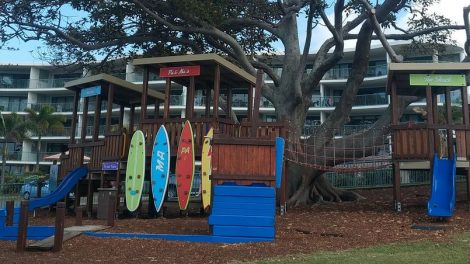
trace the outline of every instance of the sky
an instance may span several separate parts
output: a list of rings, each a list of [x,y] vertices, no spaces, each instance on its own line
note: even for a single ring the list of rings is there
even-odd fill
[[[18,51],[13,51],[4,49],[0,49],[0,63],[5,64],[48,64],[39,59],[38,52],[39,49],[44,48],[43,44],[37,41],[25,43],[19,40],[14,40],[9,42],[10,46],[18,47]],[[457,24],[463,25],[463,15],[462,11],[464,6],[470,5],[470,0],[441,0],[441,2],[432,6],[429,10],[442,14],[451,19]],[[314,40],[309,51],[316,52],[324,39],[331,37],[331,33],[324,26],[320,26],[313,30]],[[463,30],[454,31],[452,38],[456,40],[459,46],[463,47],[465,40],[465,34]],[[299,18],[299,39],[305,39],[306,23],[305,18]],[[350,40],[345,42],[345,48],[348,49],[354,48],[355,41]],[[406,20],[407,16],[401,16],[401,20],[399,24],[404,24]],[[391,31],[386,31],[386,33],[394,33]],[[332,14],[328,17],[333,18]],[[381,44],[377,42],[373,44]]]

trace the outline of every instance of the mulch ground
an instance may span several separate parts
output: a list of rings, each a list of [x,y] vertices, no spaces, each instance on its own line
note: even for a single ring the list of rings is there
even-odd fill
[[[227,244],[193,243],[157,240],[78,237],[64,243],[63,249],[60,253],[40,252],[15,253],[15,242],[0,241],[0,263],[146,263],[150,262],[167,263],[224,263],[232,261],[245,261],[277,257],[301,253],[308,253],[324,250],[342,250],[407,241],[428,240],[443,241],[456,234],[470,231],[470,215],[464,202],[465,192],[462,187],[458,190],[456,211],[450,220],[442,222],[427,217],[426,204],[429,193],[429,187],[415,187],[411,188],[403,188],[404,202],[403,213],[396,213],[392,208],[392,189],[362,190],[358,191],[366,200],[347,203],[325,203],[302,209],[291,209],[283,216],[276,216],[276,241],[269,243]],[[146,219],[120,219],[116,221],[116,226],[106,231],[113,232],[136,232],[186,234],[210,234],[206,217],[198,216],[185,217]],[[55,218],[42,216],[31,219],[31,224],[53,224]],[[103,224],[103,221],[85,219],[84,224]],[[66,221],[66,226],[73,226],[74,219],[70,216]],[[424,227],[431,230],[414,229],[414,226]]]

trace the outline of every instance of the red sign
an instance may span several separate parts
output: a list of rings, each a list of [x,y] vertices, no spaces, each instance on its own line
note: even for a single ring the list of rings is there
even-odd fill
[[[160,68],[160,76],[161,78],[172,77],[179,77],[196,76],[200,75],[200,66],[183,66],[179,67],[172,67]]]

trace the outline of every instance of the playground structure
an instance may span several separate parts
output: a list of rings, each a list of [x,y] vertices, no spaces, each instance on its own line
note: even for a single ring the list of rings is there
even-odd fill
[[[230,138],[261,138],[274,140],[275,136],[285,136],[284,123],[257,122],[260,97],[259,92],[255,95],[256,78],[216,54],[205,54],[138,59],[134,60],[133,65],[144,68],[144,81],[142,87],[106,74],[85,77],[65,84],[66,88],[75,91],[75,95],[72,126],[72,134],[69,146],[69,156],[63,156],[61,163],[61,177],[76,167],[84,164],[83,157],[85,153],[90,154],[90,160],[87,165],[89,172],[87,177],[77,188],[76,206],[82,196],[87,195],[87,212],[91,215],[93,203],[93,193],[99,188],[109,186],[111,182],[116,182],[117,202],[121,201],[120,185],[124,178],[130,139],[133,133],[139,128],[145,134],[147,165],[152,152],[154,138],[160,126],[164,124],[167,130],[170,144],[171,164],[174,169],[178,144],[184,121],[189,120],[193,129],[196,160],[200,159],[205,134],[212,126],[216,134],[224,135]],[[249,99],[247,117],[236,124],[230,117],[233,89],[245,89]],[[172,117],[169,101],[172,86],[187,87],[185,116]],[[104,138],[99,137],[99,122],[101,115],[100,111],[95,111],[93,118],[93,127],[91,135],[87,135],[86,124],[88,118],[89,100],[92,96],[96,98],[95,109],[100,109],[104,99],[107,103],[106,126]],[[155,90],[155,84],[150,79],[151,73],[167,80],[164,94]],[[205,96],[202,114],[194,111],[196,90],[202,90]],[[83,118],[82,128],[78,134],[77,124],[80,98],[83,98]],[[111,115],[113,104],[118,104],[120,108],[120,121],[114,124]],[[223,97],[226,103],[223,107],[214,98]],[[138,122],[134,112],[137,106],[141,107]],[[151,114],[147,108],[151,104],[155,104],[154,110]],[[112,167],[104,169],[108,163]],[[93,87],[101,87],[100,91]],[[129,114],[125,113],[126,106]],[[149,174],[147,170],[146,181]]]
[[[470,63],[390,63],[389,68],[387,90],[391,97],[391,117],[393,172],[393,190],[395,210],[402,211],[400,170],[415,169],[431,170],[433,176],[431,197],[429,202],[428,213],[431,216],[448,217],[452,215],[455,202],[455,176],[456,170],[465,170],[467,174],[467,202],[470,202],[470,172],[469,168],[470,154],[470,126],[466,75],[470,69]],[[400,122],[399,117],[400,96],[418,96],[426,99],[426,108],[423,123]],[[438,101],[444,96],[444,101]]]
[[[429,169],[433,172],[432,191],[428,207],[430,216],[451,217],[455,202],[455,179],[456,169],[467,169],[467,190],[470,189],[469,178],[470,134],[467,92],[464,73],[470,69],[468,64],[410,64],[390,65],[388,90],[392,101],[391,136],[382,130],[360,137],[355,134],[333,137],[344,144],[326,147],[326,140],[318,138],[308,145],[305,138],[294,136],[283,123],[262,123],[257,120],[260,99],[261,71],[256,79],[216,55],[191,55],[183,56],[143,59],[133,62],[145,68],[143,89],[133,84],[105,74],[88,77],[67,83],[65,87],[75,91],[75,98],[71,140],[68,156],[63,156],[61,169],[63,181],[56,194],[32,201],[32,208],[52,204],[63,198],[81,178],[86,177],[85,184],[78,184],[76,188],[76,207],[83,193],[87,195],[87,210],[91,216],[93,208],[92,195],[98,186],[103,187],[110,182],[116,182],[117,198],[115,202],[119,205],[120,186],[127,163],[131,136],[136,131],[143,131],[145,142],[145,177],[149,180],[150,171],[148,167],[157,131],[163,124],[168,131],[169,147],[174,165],[184,122],[189,121],[195,131],[193,137],[196,156],[200,157],[206,132],[211,128],[215,130],[212,142],[212,196],[210,221],[212,236],[144,234],[120,234],[100,233],[87,235],[102,237],[136,237],[191,241],[236,243],[241,242],[272,241],[275,236],[275,207],[277,199],[283,213],[286,203],[286,176],[279,164],[283,164],[282,151],[275,150],[279,135],[287,139],[286,160],[304,166],[326,171],[363,171],[392,165],[394,170],[394,202],[396,210],[401,211],[400,178],[400,169]],[[399,96],[426,97],[427,113],[424,123],[401,123],[398,119]],[[79,98],[83,98],[83,127],[87,126],[89,97],[96,97],[95,109],[101,109],[102,100],[107,100],[106,130],[104,139],[99,137],[98,129],[101,111],[95,111],[92,135],[88,136],[86,129],[81,129],[78,140],[76,133],[79,108],[78,104]],[[248,86],[249,108],[248,117],[239,124],[228,118],[231,107],[231,89],[244,86]],[[172,83],[188,87],[185,117],[171,117],[168,100]],[[166,78],[165,95],[152,89],[149,80],[150,72],[158,72]],[[206,92],[204,115],[199,117],[194,111],[194,96],[196,87]],[[110,112],[114,104],[120,105],[120,117],[118,124],[113,124]],[[438,95],[444,95],[445,118],[440,118]],[[226,100],[225,111],[219,114],[219,100],[211,100],[221,96],[221,90]],[[75,168],[84,164],[85,153],[92,153],[85,173]],[[147,112],[148,98],[155,100],[155,110],[152,117]],[[140,101],[141,108],[139,124],[134,123],[134,112]],[[456,91],[461,100],[455,111],[451,96]],[[462,120],[454,120],[452,113],[460,110],[462,114]],[[319,148],[323,149],[323,155],[309,155]],[[125,119],[125,107],[129,107],[131,114]],[[350,139],[352,146],[346,145],[346,141],[340,139]],[[164,102],[162,116],[159,106]],[[223,81],[222,74],[230,80]],[[467,197],[470,202],[470,195],[468,190]]]
[[[114,204],[119,205],[121,184],[125,169],[130,166],[126,162],[130,147],[130,136],[143,130],[145,139],[145,178],[150,179],[149,168],[154,139],[158,128],[163,125],[168,129],[169,145],[174,163],[183,121],[190,121],[194,131],[195,154],[200,157],[202,148],[203,138],[211,127],[215,130],[213,154],[218,162],[218,167],[223,174],[217,174],[216,169],[212,175],[213,207],[209,221],[213,234],[209,236],[192,236],[156,235],[160,238],[176,240],[237,243],[241,242],[272,241],[275,235],[274,222],[275,217],[276,193],[275,186],[281,188],[281,175],[277,175],[278,183],[275,183],[275,137],[283,135],[283,123],[266,123],[258,122],[258,113],[262,72],[258,73],[255,90],[255,78],[217,55],[193,55],[136,60],[133,65],[142,65],[145,69],[143,89],[133,84],[106,74],[91,76],[67,83],[65,87],[75,92],[71,139],[69,146],[69,155],[62,155],[61,170],[62,184],[68,187],[67,191],[62,185],[57,189],[66,194],[77,183],[79,178],[87,178],[76,186],[76,208],[79,208],[80,196],[87,194],[87,210],[90,217],[93,209],[92,196],[97,187],[103,187],[111,182],[116,182],[117,198]],[[249,100],[249,111],[246,119],[239,124],[230,120],[232,88],[246,87]],[[188,86],[187,101],[185,117],[171,118],[168,100],[172,83]],[[194,113],[194,96],[196,88],[206,90],[206,99],[204,117],[197,117]],[[161,76],[166,76],[166,84],[165,95],[150,88],[149,79],[150,71],[159,71]],[[106,128],[104,138],[100,137],[98,131],[101,114],[101,105],[105,99],[107,103]],[[90,100],[93,96],[96,99],[92,133],[87,135],[87,125]],[[120,119],[114,125],[111,113],[114,103],[120,106]],[[221,90],[227,103],[224,114],[220,116],[218,103]],[[155,110],[152,118],[147,113],[147,103],[148,99],[155,100]],[[141,113],[139,123],[135,125],[134,116],[135,109],[140,101]],[[239,150],[240,144],[255,156],[250,159]],[[78,111],[82,112],[82,129],[77,129]],[[233,174],[236,168],[244,166],[249,169]],[[278,162],[278,173],[282,174],[282,157]],[[90,161],[86,165],[83,158],[85,154],[90,155]],[[159,110],[160,102],[164,102],[162,117]],[[130,107],[130,114],[125,118],[125,107]],[[48,197],[47,205],[57,202]],[[86,173],[76,167],[86,166]],[[281,196],[281,204],[285,204],[285,195]],[[80,97],[83,101],[83,107],[79,108]],[[101,232],[98,236],[111,236]],[[222,146],[226,147],[222,154]],[[32,203],[38,203],[35,199]],[[150,202],[149,207],[154,205]]]

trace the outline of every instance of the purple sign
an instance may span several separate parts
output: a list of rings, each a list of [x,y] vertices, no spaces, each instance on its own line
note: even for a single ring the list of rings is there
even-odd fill
[[[102,162],[102,170],[105,171],[115,171],[119,170],[119,162],[117,161],[112,161],[108,162]]]

